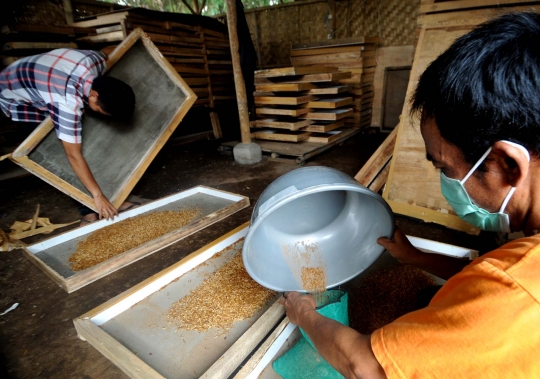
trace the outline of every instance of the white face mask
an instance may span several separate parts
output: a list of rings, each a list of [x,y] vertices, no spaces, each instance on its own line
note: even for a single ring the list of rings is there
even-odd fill
[[[453,179],[449,178],[441,171],[440,179],[441,183],[441,190],[446,199],[460,218],[483,230],[507,233],[511,232],[509,216],[503,212],[514,193],[516,188],[512,187],[505,198],[498,212],[492,213],[474,204],[464,187],[464,183],[474,172],[490,153],[492,149],[491,146],[465,176],[462,180]],[[526,148],[518,144],[508,141],[502,140],[502,142],[509,144],[522,150],[530,162],[530,155]]]

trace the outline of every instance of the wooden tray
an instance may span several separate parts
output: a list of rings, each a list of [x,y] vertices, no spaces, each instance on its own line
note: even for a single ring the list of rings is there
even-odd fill
[[[83,227],[78,228],[25,248],[23,253],[46,274],[61,287],[69,293],[85,286],[111,273],[184,238],[240,210],[249,206],[249,198],[242,196],[202,186],[198,186],[171,196],[149,203],[121,214],[113,220],[102,220]],[[94,231],[134,216],[158,211],[175,210],[192,206],[200,207],[202,213],[201,217],[182,227],[83,271],[75,272],[71,270],[68,260],[75,250],[78,243],[86,238]]]
[[[201,376],[205,378],[228,378],[266,336],[284,318],[284,308],[273,299],[254,316],[250,319],[235,323],[232,329],[225,334],[220,330],[212,329],[205,333],[181,330],[166,321],[166,314],[171,305],[186,295],[200,284],[206,277],[232,258],[236,254],[241,253],[244,238],[248,230],[248,222],[166,269],[107,302],[74,320],[79,337],[91,344],[132,378],[197,378]]]
[[[112,52],[107,61],[107,75],[120,79],[131,85],[136,97],[135,113],[129,122],[124,123],[101,117],[87,111],[82,119],[83,140],[82,152],[94,177],[105,195],[115,207],[119,207],[128,196],[154,158],[180,123],[187,112],[194,103],[197,97],[141,29],[136,29]],[[95,211],[97,210],[91,194],[75,174],[66,156],[61,141],[57,138],[51,118],[47,117],[12,154],[11,160],[48,183]]]

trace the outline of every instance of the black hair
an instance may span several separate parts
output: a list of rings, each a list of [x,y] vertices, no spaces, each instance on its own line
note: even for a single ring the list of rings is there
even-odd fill
[[[133,115],[135,106],[135,95],[131,86],[120,80],[110,76],[97,76],[92,83],[92,90],[95,90],[98,94],[97,104],[107,113],[119,120],[127,120]]]
[[[458,147],[464,154],[466,160],[471,164],[477,161],[484,152],[498,140],[509,140],[522,145],[537,155],[540,153],[540,13],[526,12],[507,14],[481,25],[469,33],[456,40],[449,49],[432,62],[421,76],[412,99],[411,115],[434,120],[442,137],[448,142]]]

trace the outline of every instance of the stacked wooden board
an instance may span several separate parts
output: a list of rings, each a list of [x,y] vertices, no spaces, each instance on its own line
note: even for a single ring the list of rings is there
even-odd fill
[[[3,25],[1,29],[1,47],[0,70],[21,58],[42,53],[53,49],[62,48],[77,48],[76,39],[85,36],[91,35],[96,32],[91,28],[85,28],[69,26],[60,26],[40,25],[26,24],[18,23],[20,24]]]
[[[305,141],[319,143],[326,143],[331,142],[341,137],[342,131],[337,129],[344,126],[346,118],[353,114],[352,104],[353,100],[349,86],[340,84],[339,80],[351,78],[351,74],[347,72],[338,72],[338,68],[321,66],[312,66],[308,67],[290,67],[255,71],[255,100],[257,120],[251,123],[253,130],[252,136],[256,139],[289,142],[298,142]]]
[[[373,81],[376,64],[377,43],[381,40],[376,37],[353,37],[355,38],[338,39],[322,42],[302,44],[293,44],[291,52],[291,63],[295,66],[323,65],[333,67],[341,71],[351,73],[351,77],[339,80],[340,84],[351,87],[353,114],[345,119],[345,125],[357,128],[363,128],[371,124],[371,109],[373,97]]]
[[[134,29],[141,28],[148,36],[196,94],[198,98],[195,105],[208,106],[212,108],[219,102],[234,100],[234,86],[228,36],[225,27],[215,20],[204,17],[152,11],[139,8],[130,9],[103,14],[72,24],[79,27],[94,27],[97,34],[78,39],[79,44],[87,43],[101,48],[119,43]]]

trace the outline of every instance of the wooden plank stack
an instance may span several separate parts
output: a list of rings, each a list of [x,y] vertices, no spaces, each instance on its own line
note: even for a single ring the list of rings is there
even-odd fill
[[[336,68],[340,71],[351,72],[352,77],[340,80],[340,84],[351,87],[353,99],[353,114],[345,120],[345,125],[357,128],[363,128],[371,124],[371,109],[373,97],[373,79],[377,63],[376,54],[377,43],[381,40],[376,37],[353,37],[355,38],[338,39],[322,42],[302,44],[293,44],[291,52],[291,63],[295,66],[325,65]]]
[[[305,141],[319,143],[329,143],[341,137],[341,130],[336,130],[345,125],[345,119],[353,114],[351,89],[348,85],[341,85],[338,81],[352,78],[350,72],[340,72],[336,67],[316,66],[307,67],[290,67],[255,71],[255,102],[257,119],[250,124],[254,130],[251,136],[256,139],[289,142],[298,142]]]
[[[0,70],[21,58],[46,52],[53,49],[62,48],[77,48],[76,39],[96,32],[91,28],[84,28],[69,26],[59,26],[28,24],[19,23],[17,24],[3,25],[1,28],[1,43]]]
[[[209,26],[209,20],[204,24],[199,23],[204,17],[152,11],[139,8],[134,8],[100,15],[72,24],[81,27],[95,27],[96,35],[84,37],[77,41],[81,44],[87,43],[101,48],[119,43],[134,29],[141,28],[148,36],[196,94],[198,98],[195,105],[208,106],[212,109],[218,103],[235,99],[232,65],[228,36],[224,27],[216,21],[216,25]]]

